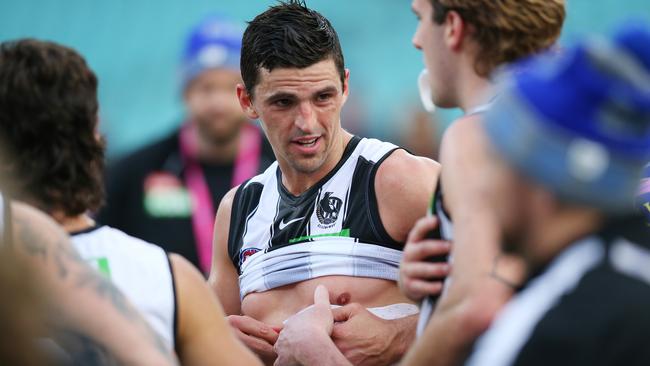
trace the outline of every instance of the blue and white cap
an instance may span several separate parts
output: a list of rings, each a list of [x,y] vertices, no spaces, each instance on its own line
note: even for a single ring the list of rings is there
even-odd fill
[[[230,21],[222,16],[212,15],[207,17],[193,28],[186,42],[182,63],[181,74],[184,87],[197,76],[204,71],[209,69],[224,68],[232,69],[238,71],[240,66],[240,56],[243,32],[243,25]]]
[[[636,23],[624,26],[611,39],[591,39],[559,54],[540,56],[517,63],[500,76],[502,92],[485,116],[485,129],[493,145],[517,170],[555,193],[564,200],[599,208],[606,213],[624,213],[634,210],[634,199],[637,194],[643,168],[650,159],[650,30],[644,25]]]

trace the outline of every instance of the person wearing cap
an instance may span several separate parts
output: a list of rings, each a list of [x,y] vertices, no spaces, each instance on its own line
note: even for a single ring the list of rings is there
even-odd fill
[[[503,249],[525,259],[527,275],[522,287],[497,316],[489,330],[479,339],[467,366],[534,365],[650,365],[648,338],[650,331],[650,239],[643,217],[635,210],[634,201],[642,169],[650,156],[650,51],[650,26],[628,24],[609,39],[595,39],[584,42],[558,56],[517,65],[501,78],[504,88],[491,111],[486,113],[483,131],[491,146],[489,161],[482,169],[484,188],[493,199]]]
[[[184,103],[188,114],[180,128],[161,140],[152,143],[110,165],[107,176],[107,204],[98,216],[98,221],[122,230],[129,234],[161,246],[166,250],[181,254],[206,274],[210,267],[213,223],[216,208],[222,197],[229,189],[262,171],[275,160],[272,150],[260,130],[247,119],[238,105],[235,89],[241,78],[239,70],[242,28],[220,16],[209,16],[193,28],[188,38],[180,70]]]

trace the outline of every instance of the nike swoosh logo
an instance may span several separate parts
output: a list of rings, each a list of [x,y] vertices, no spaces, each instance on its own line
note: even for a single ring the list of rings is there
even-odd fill
[[[284,220],[284,218],[279,224],[279,230],[281,231],[289,225],[293,223],[304,219],[304,217],[300,217],[300,218],[293,219],[285,223]]]

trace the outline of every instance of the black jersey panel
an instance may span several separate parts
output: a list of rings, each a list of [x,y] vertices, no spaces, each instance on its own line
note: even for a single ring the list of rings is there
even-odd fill
[[[228,248],[229,255],[235,267],[239,270],[240,258],[240,250],[243,244],[242,240],[247,227],[246,223],[247,219],[257,209],[263,188],[262,184],[254,182],[249,184],[246,180],[238,189],[233,200],[229,227]]]

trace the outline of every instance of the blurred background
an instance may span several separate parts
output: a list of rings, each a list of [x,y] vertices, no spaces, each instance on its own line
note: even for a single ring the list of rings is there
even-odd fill
[[[24,37],[52,40],[72,47],[81,52],[98,75],[100,82],[101,127],[108,140],[110,158],[118,157],[168,133],[180,124],[183,114],[179,84],[179,64],[185,40],[191,26],[209,14],[221,14],[243,22],[249,20],[275,2],[271,0],[192,0],[188,1],[170,0],[0,0],[0,41]],[[416,84],[417,77],[423,66],[420,53],[411,46],[411,38],[416,26],[416,20],[410,9],[410,0],[308,0],[307,4],[329,18],[339,33],[347,65],[351,72],[351,96],[344,110],[343,125],[354,133],[381,138],[404,145],[417,153],[430,156],[435,154],[435,143],[447,123],[458,115],[459,111],[439,111],[435,116],[424,113],[420,104]],[[577,37],[585,34],[606,32],[617,22],[632,17],[650,20],[650,0],[567,0],[568,16],[561,43],[567,44]]]

